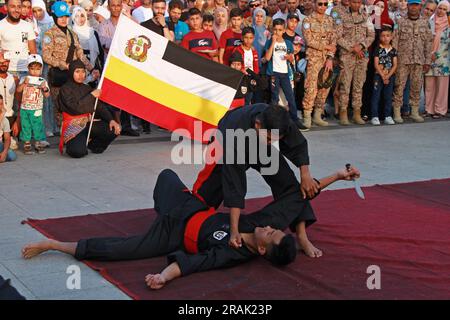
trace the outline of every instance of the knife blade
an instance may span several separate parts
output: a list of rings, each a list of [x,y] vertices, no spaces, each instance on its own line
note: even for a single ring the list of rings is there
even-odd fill
[[[361,188],[358,181],[356,179],[352,179],[354,186],[355,190],[357,194],[361,199],[365,200],[365,196],[364,193]],[[351,164],[346,164],[346,168],[348,172],[349,171],[351,170]]]

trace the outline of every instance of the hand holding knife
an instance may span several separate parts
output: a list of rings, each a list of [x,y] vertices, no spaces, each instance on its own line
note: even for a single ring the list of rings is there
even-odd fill
[[[354,178],[350,180],[352,180],[353,181],[354,187],[356,191],[356,192],[360,198],[364,200],[365,198],[365,196],[360,186],[358,181]],[[347,171],[350,171],[351,169],[351,164],[347,163],[346,166]]]

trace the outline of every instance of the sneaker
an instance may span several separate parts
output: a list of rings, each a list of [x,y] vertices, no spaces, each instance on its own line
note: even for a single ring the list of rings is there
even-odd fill
[[[25,142],[24,145],[24,149],[23,151],[25,155],[30,155],[34,154],[34,151],[33,150],[30,142]]]
[[[378,117],[373,117],[371,120],[371,124],[375,126],[381,125],[380,124],[380,122]]]
[[[54,135],[54,133],[50,131],[47,131],[46,134],[47,137],[53,137]]]
[[[35,144],[35,148],[38,154],[45,154],[46,152],[44,145],[43,146],[42,142],[36,142]]]
[[[384,124],[391,125],[395,125],[395,121],[391,118],[393,117],[386,117],[384,121]]]
[[[19,147],[18,146],[17,141],[13,138],[11,136],[11,140],[10,149],[14,150],[18,150]]]
[[[50,147],[50,143],[48,141],[44,140],[39,142],[44,148],[46,148]]]
[[[299,120],[298,119],[295,123],[298,129],[302,132],[306,132],[310,130],[310,129],[303,125],[303,123]]]

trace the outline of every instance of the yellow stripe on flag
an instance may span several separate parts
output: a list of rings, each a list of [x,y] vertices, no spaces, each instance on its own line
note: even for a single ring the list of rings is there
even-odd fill
[[[161,81],[142,71],[128,64],[113,56],[110,56],[108,65],[106,66],[105,77],[106,78],[146,98],[150,99],[176,111],[206,122],[216,126],[219,121],[229,109],[224,106],[203,98]]]

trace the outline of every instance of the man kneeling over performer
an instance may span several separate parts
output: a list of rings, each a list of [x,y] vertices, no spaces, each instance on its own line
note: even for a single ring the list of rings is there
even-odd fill
[[[295,261],[296,254],[295,237],[282,231],[289,227],[293,232],[297,230],[299,224],[304,223],[308,226],[317,221],[309,200],[299,197],[300,184],[295,180],[297,190],[287,192],[259,211],[239,217],[239,231],[242,236],[242,247],[234,248],[228,245],[230,234],[230,215],[226,213],[216,213],[214,208],[208,207],[187,189],[175,172],[167,169],[159,173],[153,196],[157,216],[147,232],[141,235],[126,237],[110,237],[82,239],[77,242],[61,242],[54,240],[47,240],[26,245],[22,250],[23,258],[29,259],[49,250],[54,250],[69,254],[80,260],[89,260],[112,261],[141,259],[167,255],[168,265],[160,274],[148,274],[145,278],[146,284],[152,289],[161,289],[168,281],[197,272],[235,266],[261,255],[276,265],[285,265]],[[357,168],[339,170],[334,174],[319,181],[320,190],[339,180],[351,180],[361,176]]]

